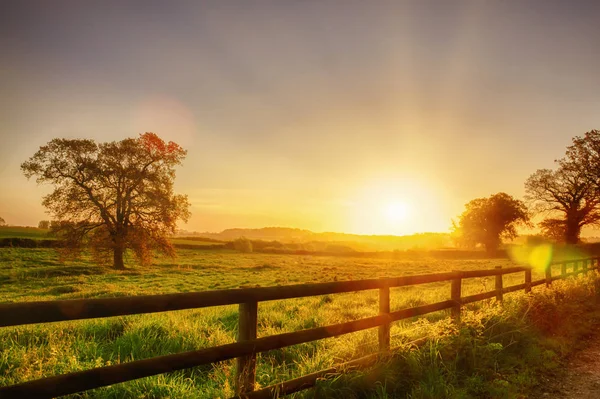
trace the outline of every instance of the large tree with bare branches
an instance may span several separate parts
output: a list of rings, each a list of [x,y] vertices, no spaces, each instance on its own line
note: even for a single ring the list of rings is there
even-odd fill
[[[114,269],[124,269],[123,254],[129,248],[142,263],[147,263],[154,249],[170,255],[175,254],[168,237],[175,232],[177,220],[186,221],[189,216],[187,196],[174,194],[175,166],[180,165],[187,152],[174,142],[166,143],[154,133],[145,133],[136,138],[128,138],[120,141],[100,143],[87,139],[54,139],[40,149],[28,160],[21,165],[21,169],[28,178],[36,176],[38,183],[48,183],[54,185],[54,191],[44,197],[43,204],[56,221],[51,224],[52,232],[64,241],[67,255],[75,255],[85,246],[89,246],[98,260],[107,261],[111,258]]]
[[[573,139],[573,144],[567,148],[565,157],[557,161],[558,166],[556,170],[541,169],[532,174],[525,183],[526,197],[533,211],[546,217],[539,225],[545,234],[553,238],[561,237],[566,243],[575,244],[579,242],[581,230],[586,225],[600,225],[600,131],[593,130],[586,133],[583,137],[577,136]]]

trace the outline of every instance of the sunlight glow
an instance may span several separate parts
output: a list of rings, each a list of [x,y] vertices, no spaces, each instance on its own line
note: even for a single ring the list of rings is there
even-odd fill
[[[407,204],[403,202],[395,202],[388,204],[384,211],[385,211],[385,215],[389,221],[394,222],[399,222],[404,221],[407,217],[409,213],[409,208]]]
[[[358,234],[397,235],[413,234],[419,232],[447,230],[448,221],[442,215],[444,208],[438,199],[445,197],[439,190],[424,177],[415,174],[410,176],[381,176],[366,178],[354,191],[348,194],[348,203],[345,208],[346,218],[350,223],[348,230]]]

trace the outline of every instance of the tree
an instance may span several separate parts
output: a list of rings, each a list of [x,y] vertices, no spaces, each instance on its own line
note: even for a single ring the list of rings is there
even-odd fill
[[[50,221],[46,220],[43,220],[38,223],[38,228],[41,229],[49,229],[50,227]]]
[[[567,158],[556,161],[559,165],[558,170],[541,169],[532,174],[525,183],[526,197],[533,212],[548,216],[539,225],[542,229],[544,235],[555,240],[563,241],[569,244],[578,244],[581,230],[583,226],[597,224],[600,220],[600,192],[578,163],[572,159]]]
[[[5,226],[6,224],[5,220],[1,217],[0,218],[0,226]]]
[[[116,142],[98,143],[88,139],[54,139],[40,149],[28,160],[21,165],[21,169],[28,178],[36,176],[38,183],[48,183],[54,185],[54,191],[43,198],[43,204],[50,212],[54,219],[51,225],[52,233],[64,241],[67,255],[77,255],[83,246],[89,246],[97,259],[106,263],[111,257],[114,269],[124,269],[123,256],[126,249],[131,249],[142,264],[148,263],[153,249],[173,256],[174,250],[168,238],[175,231],[177,220],[187,221],[189,216],[187,196],[174,194],[175,166],[180,165],[187,152],[174,142],[166,143],[154,133],[145,133],[136,138],[129,138]]]
[[[465,210],[461,215],[458,224],[453,222],[455,233],[459,233],[461,244],[473,247],[480,243],[485,247],[486,251],[491,253],[497,249],[501,242],[502,238],[512,239],[517,236],[516,227],[521,224],[525,225],[529,225],[529,217],[525,204],[509,195],[501,192],[486,198],[478,198],[471,201],[465,205]]]

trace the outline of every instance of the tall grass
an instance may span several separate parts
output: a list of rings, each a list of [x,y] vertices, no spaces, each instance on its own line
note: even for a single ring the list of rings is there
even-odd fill
[[[193,291],[208,289],[383,277],[453,270],[489,269],[497,265],[510,266],[506,260],[444,261],[425,259],[415,261],[230,253],[226,251],[181,251],[178,260],[158,259],[155,266],[118,272],[91,264],[89,258],[61,265],[52,250],[32,249],[0,249],[0,300],[5,302],[80,298]],[[425,335],[433,337],[428,345],[417,351],[405,349],[367,374],[354,373],[319,385],[316,392],[298,393],[296,397],[348,397],[347,386],[359,397],[450,397],[461,394],[474,395],[477,391],[492,392],[488,383],[491,373],[477,373],[471,370],[490,367],[498,362],[473,363],[477,359],[502,359],[516,345],[506,337],[522,340],[524,346],[538,349],[552,359],[569,349],[571,340],[556,340],[548,350],[546,343],[529,345],[538,342],[547,313],[563,307],[562,298],[573,297],[578,287],[566,284],[560,297],[539,289],[545,302],[524,307],[532,298],[516,294],[507,295],[504,307],[487,304],[474,304],[471,310],[480,309],[478,313],[465,313],[461,329],[449,323],[446,312],[438,312],[421,319],[394,323],[391,330],[393,346],[401,346]],[[0,385],[9,385],[43,377],[173,353],[204,348],[233,342],[237,334],[238,318],[237,306],[226,306],[204,309],[16,327],[0,329]],[[333,324],[375,315],[378,311],[377,291],[369,291],[260,303],[258,316],[258,336],[264,336]],[[257,388],[314,372],[377,350],[377,330],[373,329],[272,351],[258,355]],[[81,398],[177,397],[196,398],[225,398],[233,395],[235,367],[233,360],[101,388],[71,396]],[[449,298],[449,283],[435,283],[416,287],[394,288],[391,293],[392,310],[445,300]],[[463,295],[487,291],[493,288],[493,279],[469,279],[464,286]],[[523,283],[523,274],[505,277],[505,286]],[[508,380],[508,384],[526,387],[534,384],[535,368],[521,385]],[[502,327],[523,331],[522,335],[500,334]],[[454,353],[472,353],[464,358],[452,357]],[[591,296],[590,283],[580,284],[588,289],[586,298]],[[500,390],[503,384],[499,378],[494,384]],[[574,310],[588,311],[578,306]]]
[[[600,285],[596,275],[589,277],[564,281],[554,282],[552,289],[540,289],[532,295],[519,294],[510,296],[502,305],[492,300],[464,312],[460,325],[454,324],[447,319],[434,323],[424,321],[429,339],[419,348],[403,346],[386,360],[366,371],[338,375],[333,380],[320,382],[314,392],[296,394],[296,397],[361,398],[412,398],[416,399],[451,398],[513,398],[524,397],[538,390],[543,390],[540,384],[540,376],[547,374],[560,374],[562,365],[561,361],[568,353],[585,345],[585,338],[600,321]]]

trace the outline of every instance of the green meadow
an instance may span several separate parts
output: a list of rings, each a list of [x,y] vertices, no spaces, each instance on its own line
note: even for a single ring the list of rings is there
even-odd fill
[[[48,234],[48,230],[33,227],[11,226],[0,226],[0,239],[5,238],[19,238],[42,239],[49,239]]]
[[[152,266],[138,267],[130,257],[126,271],[117,271],[93,264],[89,257],[63,263],[53,249],[0,248],[0,302],[57,300],[200,291],[206,290],[350,280],[431,273],[453,270],[471,270],[515,266],[508,259],[466,260],[437,260],[425,258],[406,260],[244,253],[227,250],[206,250],[180,249],[176,258],[156,258]],[[192,350],[234,342],[237,334],[238,313],[236,305],[212,308],[69,322],[64,322],[0,329],[0,385],[8,385],[48,376],[173,353]],[[375,315],[378,311],[378,291],[368,291],[259,303],[258,336],[265,336],[338,323]],[[326,368],[377,350],[377,330],[373,329],[260,354],[257,369],[257,387],[265,386]],[[224,398],[233,396],[235,365],[231,361],[129,382],[86,392],[72,397],[97,398],[154,397]],[[421,286],[394,288],[391,293],[392,310],[449,299],[450,283],[440,282]],[[392,346],[401,345],[431,333],[434,324],[447,322],[447,312],[438,312],[421,319],[395,323],[392,328]],[[493,278],[464,280],[463,296],[493,290]],[[523,272],[505,277],[504,286],[523,283]],[[334,390],[325,396],[331,396],[344,391]],[[534,280],[542,277],[542,273],[535,272]],[[295,395],[311,397],[309,392]],[[487,305],[475,304],[474,309]]]

